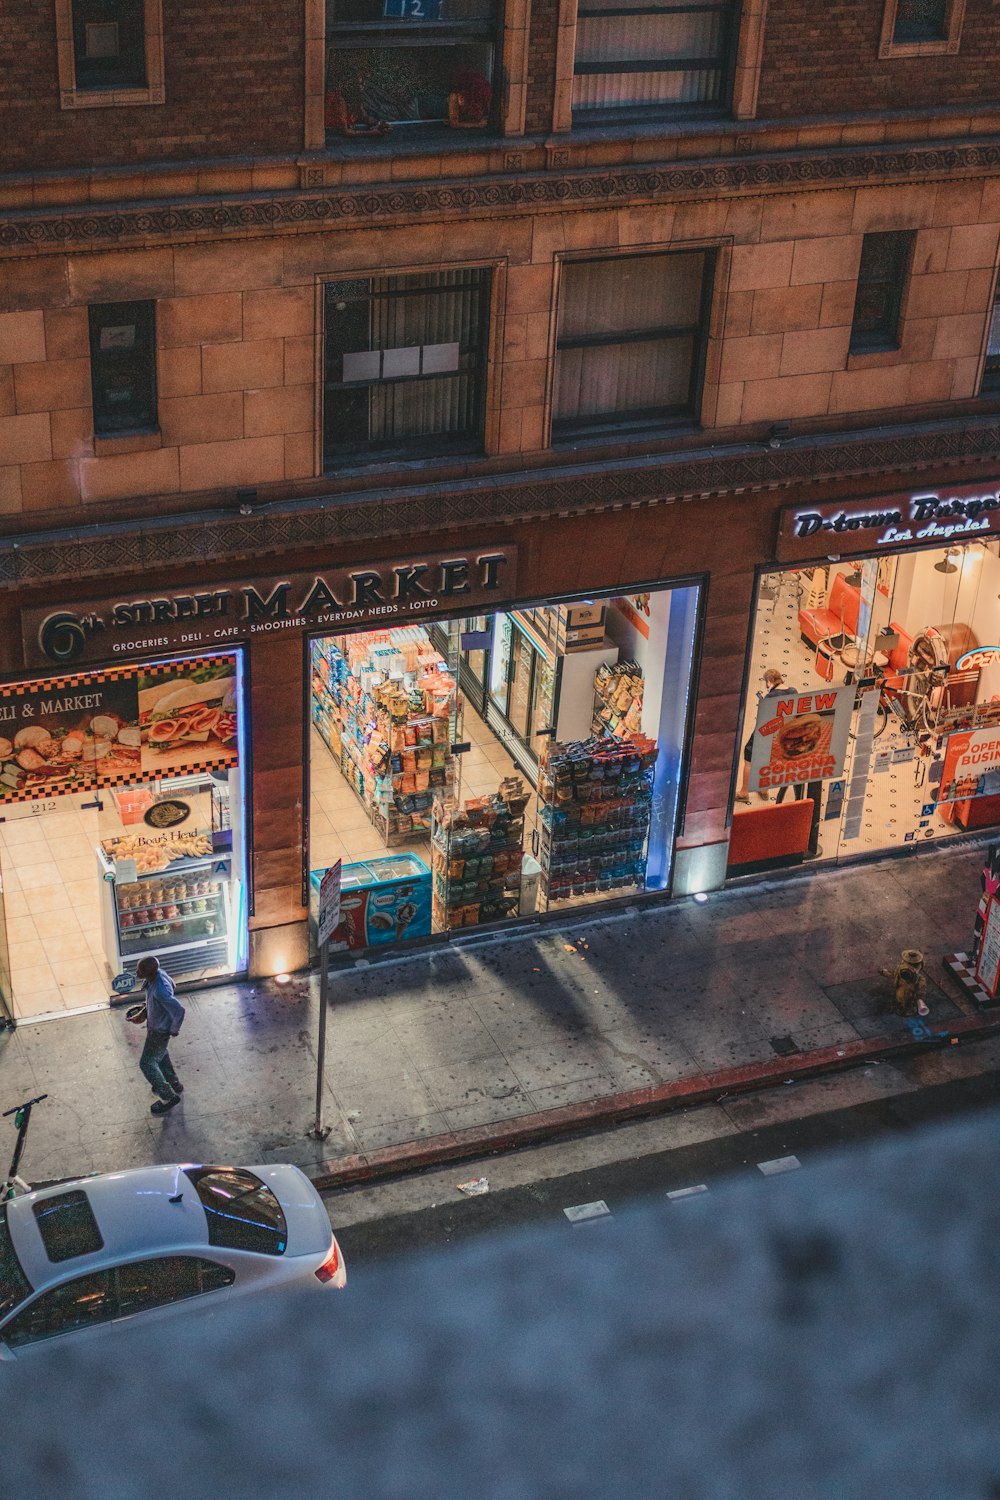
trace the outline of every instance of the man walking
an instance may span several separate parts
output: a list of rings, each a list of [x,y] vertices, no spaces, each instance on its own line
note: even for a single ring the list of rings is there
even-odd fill
[[[136,967],[137,976],[144,981],[147,1035],[140,1060],[140,1069],[158,1097],[151,1107],[151,1113],[158,1116],[166,1113],[179,1102],[183,1089],[172,1064],[168,1050],[170,1039],[178,1035],[185,1016],[185,1009],[176,998],[174,983],[153,955],[141,958]],[[141,1024],[143,1017],[141,1013],[135,1018],[136,1024]]]

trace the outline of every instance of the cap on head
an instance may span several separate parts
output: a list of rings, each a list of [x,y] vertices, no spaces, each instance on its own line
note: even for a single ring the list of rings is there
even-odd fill
[[[158,959],[154,956],[147,956],[140,959],[136,966],[136,972],[139,977],[145,979],[150,979],[154,978],[159,970],[159,966]]]

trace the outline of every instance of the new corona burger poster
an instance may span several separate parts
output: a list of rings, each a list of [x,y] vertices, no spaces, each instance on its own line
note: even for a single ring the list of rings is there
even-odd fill
[[[757,722],[752,739],[750,790],[757,792],[837,777],[843,774],[851,719],[857,690],[853,685],[842,688],[810,693],[772,693],[763,698],[758,706]]]

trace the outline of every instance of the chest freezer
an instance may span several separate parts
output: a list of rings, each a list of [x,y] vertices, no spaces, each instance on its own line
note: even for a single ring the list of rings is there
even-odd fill
[[[341,919],[330,940],[330,951],[337,952],[396,943],[406,938],[431,935],[431,870],[417,855],[404,853],[345,865],[342,874]],[[317,937],[319,889],[324,870],[320,869],[310,873],[310,924],[314,944]]]

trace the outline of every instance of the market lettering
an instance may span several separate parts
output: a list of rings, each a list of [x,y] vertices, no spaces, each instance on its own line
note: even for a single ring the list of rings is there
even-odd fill
[[[481,555],[478,560],[482,570],[481,581],[481,587],[485,590],[495,590],[499,587],[498,574],[501,566],[506,566],[508,559],[506,555],[502,553]]]
[[[245,602],[245,618],[251,622],[262,619],[285,619],[288,613],[287,597],[291,584],[287,582],[276,584],[265,600],[253,586],[244,586],[243,591]]]
[[[341,604],[323,578],[317,577],[311,589],[299,609],[298,613],[307,617],[322,610],[340,612]]]
[[[355,569],[337,567],[324,574],[292,572],[251,582],[235,581],[212,589],[136,599],[113,599],[64,609],[21,612],[26,658],[65,664],[86,657],[166,646],[299,629],[326,623],[342,627],[349,621],[437,610],[452,599],[488,596],[512,587],[516,548],[499,551],[392,561]],[[96,637],[111,628],[119,637],[103,645]],[[210,620],[217,628],[201,629],[202,623]]]
[[[101,706],[102,702],[102,693],[85,693],[54,699],[39,701],[37,712],[43,715],[55,715],[72,712],[76,712]]]
[[[382,581],[379,573],[372,571],[351,573],[350,577],[354,587],[354,592],[352,602],[355,607],[384,604],[385,600],[380,592]]]
[[[396,581],[396,598],[401,601],[413,598],[428,598],[432,595],[418,581],[418,576],[426,574],[429,570],[427,564],[417,564],[412,566],[396,567],[393,571]]]

